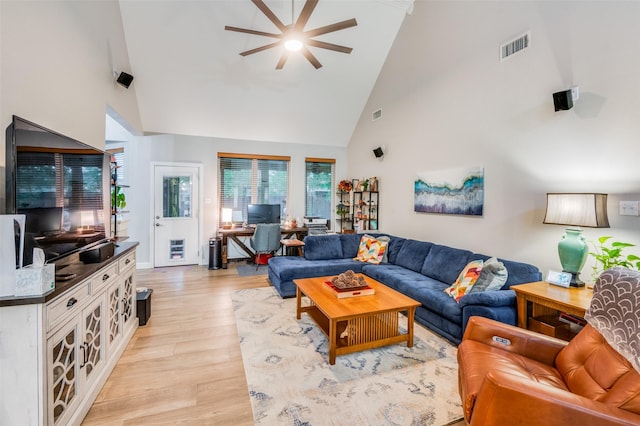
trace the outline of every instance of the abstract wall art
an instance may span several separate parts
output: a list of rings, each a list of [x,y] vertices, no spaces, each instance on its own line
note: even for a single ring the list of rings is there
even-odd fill
[[[484,178],[484,167],[472,167],[472,168],[432,171],[419,173],[414,185],[414,211],[418,212],[448,214],[482,216],[483,212]]]

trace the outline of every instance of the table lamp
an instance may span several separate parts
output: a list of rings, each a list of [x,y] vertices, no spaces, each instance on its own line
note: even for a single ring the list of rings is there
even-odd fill
[[[229,229],[233,226],[231,224],[232,220],[232,216],[233,212],[231,208],[222,208],[221,216],[221,220],[223,224],[223,229]]]
[[[571,274],[570,286],[581,287],[585,284],[580,280],[579,275],[588,255],[588,245],[579,227],[608,228],[609,224],[607,214],[607,194],[587,193],[548,193],[545,217],[543,223],[575,226],[579,228],[567,228],[558,245],[558,252],[563,271]]]
[[[81,224],[80,233],[85,234],[89,234],[94,233],[94,227],[96,222],[95,217],[94,211],[80,211],[80,220]]]

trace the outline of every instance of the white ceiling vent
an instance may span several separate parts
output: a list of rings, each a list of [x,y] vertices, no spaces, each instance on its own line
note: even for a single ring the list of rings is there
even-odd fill
[[[500,60],[501,62],[505,60],[515,54],[529,47],[531,42],[531,36],[530,32],[526,32],[526,33],[500,46]]]
[[[380,108],[372,113],[372,121],[375,121],[381,118],[382,116],[382,111]]]

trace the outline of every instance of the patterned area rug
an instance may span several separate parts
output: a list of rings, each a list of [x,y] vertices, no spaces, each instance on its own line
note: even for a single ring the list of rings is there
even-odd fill
[[[457,387],[456,347],[416,323],[413,348],[407,348],[405,343],[336,357],[336,364],[332,366],[328,364],[328,345],[325,335],[305,313],[300,321],[295,319],[295,299],[281,299],[272,288],[259,288],[233,292],[232,297],[255,423],[259,425],[445,425],[463,418]],[[406,327],[406,318],[401,316],[401,325]]]

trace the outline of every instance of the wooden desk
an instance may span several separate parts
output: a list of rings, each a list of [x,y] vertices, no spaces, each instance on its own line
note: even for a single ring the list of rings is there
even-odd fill
[[[556,313],[560,311],[583,317],[591,302],[593,295],[593,290],[589,288],[585,287],[578,288],[574,287],[565,288],[549,284],[543,281],[524,284],[510,287],[516,292],[518,316],[518,326],[522,328],[529,328],[529,318]]]
[[[222,238],[221,244],[222,254],[222,268],[227,270],[228,264],[228,240],[230,239],[243,251],[247,254],[247,257],[239,258],[234,258],[234,260],[251,260],[254,256],[254,252],[238,237],[243,237],[252,236],[256,229],[251,227],[244,228],[240,227],[238,228],[224,229],[220,228],[218,231],[218,235]],[[295,228],[281,228],[281,233],[284,237],[283,238],[288,239],[295,235],[297,239],[302,240],[307,234],[309,230],[305,227],[299,227]]]

